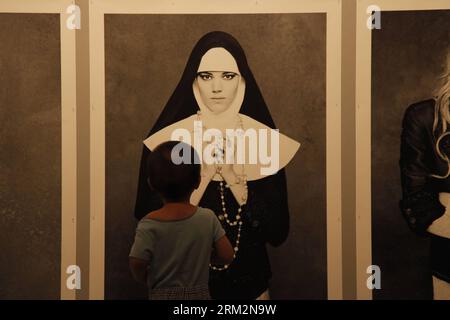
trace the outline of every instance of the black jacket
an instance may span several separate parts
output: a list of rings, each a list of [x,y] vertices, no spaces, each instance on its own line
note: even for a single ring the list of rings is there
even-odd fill
[[[427,234],[426,230],[431,224],[435,220],[443,215],[445,211],[445,207],[439,202],[438,192],[450,192],[450,178],[440,179],[429,176],[435,174],[442,176],[446,174],[448,170],[448,163],[439,157],[436,147],[436,142],[440,134],[440,122],[435,133],[433,127],[435,108],[435,100],[431,99],[410,105],[405,112],[402,125],[400,162],[402,190],[402,199],[400,202],[400,206],[402,213],[411,229],[419,235],[423,235]],[[450,155],[450,138],[447,136],[440,141],[439,147],[442,153]]]

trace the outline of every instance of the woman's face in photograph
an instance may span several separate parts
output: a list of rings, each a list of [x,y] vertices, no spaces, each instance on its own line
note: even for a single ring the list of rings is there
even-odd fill
[[[213,113],[218,114],[228,109],[235,98],[239,82],[240,75],[233,72],[225,71],[203,71],[198,73],[197,78],[199,92],[204,103]]]

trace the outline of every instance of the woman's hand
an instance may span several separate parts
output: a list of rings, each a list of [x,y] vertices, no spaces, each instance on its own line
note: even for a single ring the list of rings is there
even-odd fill
[[[201,166],[201,176],[202,180],[205,179],[208,181],[212,180],[215,175],[217,172],[217,168],[215,164],[208,164],[204,162],[203,162]]]
[[[233,163],[226,163],[226,157],[225,150],[221,149],[218,145],[216,148],[211,148],[211,145],[207,145],[203,144],[204,151],[207,146],[210,153],[206,152],[205,156],[209,157],[207,160],[203,158],[202,165],[202,177],[208,179],[208,181],[213,179],[216,174],[220,175],[223,177],[235,177],[235,173],[233,169]],[[207,164],[211,162],[213,164]]]
[[[236,174],[233,168],[233,164],[229,164],[223,163],[225,164],[218,164],[217,166],[217,170],[223,178],[235,178],[236,176]]]
[[[224,151],[223,149],[222,157],[220,163],[217,163],[217,169],[218,171],[225,180],[231,179],[235,180],[237,176],[235,171],[234,170],[234,159],[233,155],[237,153],[235,149],[229,160],[226,151],[227,151],[226,147]],[[228,161],[233,162],[231,163],[227,163]]]

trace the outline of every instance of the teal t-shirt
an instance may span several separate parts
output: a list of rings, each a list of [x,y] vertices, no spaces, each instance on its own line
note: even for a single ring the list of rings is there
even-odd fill
[[[138,224],[136,231],[135,240],[129,256],[149,261],[147,283],[149,290],[158,288],[179,287],[191,287],[208,284],[210,262],[213,243],[225,235],[225,232],[213,211],[209,209],[198,207],[197,211],[190,217],[182,220],[170,221],[165,221],[143,218]]]

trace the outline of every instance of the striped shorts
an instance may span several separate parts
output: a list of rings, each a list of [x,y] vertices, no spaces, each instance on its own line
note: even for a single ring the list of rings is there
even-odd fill
[[[163,288],[151,289],[149,293],[149,299],[152,300],[211,300],[208,285],[199,285],[201,286],[189,287],[171,287]]]

